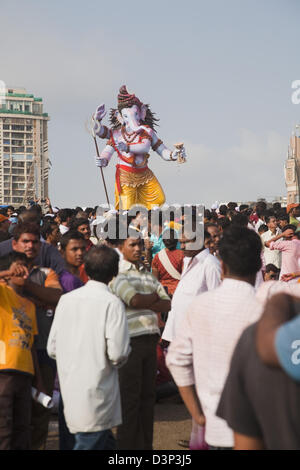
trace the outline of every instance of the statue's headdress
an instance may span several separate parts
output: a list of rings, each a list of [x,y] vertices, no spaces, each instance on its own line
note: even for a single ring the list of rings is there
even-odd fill
[[[126,85],[124,85],[119,89],[118,100],[118,109],[111,109],[110,114],[110,122],[113,129],[117,129],[121,127],[121,124],[117,117],[118,113],[121,113],[122,109],[131,107],[135,105],[141,107],[145,107],[146,111],[145,118],[141,123],[142,124],[147,125],[153,129],[157,125],[158,119],[154,115],[150,109],[149,104],[143,104],[135,94],[129,94],[127,90]]]
[[[134,105],[142,106],[143,103],[134,95],[136,94],[129,94],[127,90],[126,85],[124,85],[120,88],[118,96],[118,108],[120,112],[123,108],[130,107]]]

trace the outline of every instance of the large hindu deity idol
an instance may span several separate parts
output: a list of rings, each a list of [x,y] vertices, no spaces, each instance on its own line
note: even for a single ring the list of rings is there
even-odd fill
[[[176,144],[174,151],[169,150],[158,137],[154,129],[157,121],[147,104],[143,104],[134,94],[129,94],[125,85],[120,88],[118,99],[118,108],[110,110],[110,129],[100,123],[106,114],[104,105],[99,106],[94,114],[95,126],[94,131],[97,136],[103,139],[108,139],[107,144],[96,161],[98,167],[106,167],[115,151],[118,157],[118,162],[116,168],[115,199],[115,209],[129,210],[134,204],[142,204],[150,210],[153,206],[161,206],[165,201],[165,196],[162,187],[148,166],[149,153],[151,149],[160,155],[163,160],[184,162],[186,157],[183,144]]]

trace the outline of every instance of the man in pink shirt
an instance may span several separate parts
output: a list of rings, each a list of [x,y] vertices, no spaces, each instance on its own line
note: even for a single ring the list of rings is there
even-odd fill
[[[234,444],[233,433],[224,420],[216,416],[216,410],[230,366],[231,356],[243,330],[260,317],[262,307],[255,298],[255,291],[254,286],[257,273],[261,267],[261,260],[260,256],[262,247],[260,238],[253,230],[239,226],[233,226],[225,230],[219,246],[223,276],[224,280],[220,286],[195,297],[184,316],[179,330],[168,349],[166,363],[179,389],[181,395],[194,421],[200,426],[206,425],[205,440],[211,449],[222,448],[232,448]]]
[[[280,280],[283,275],[299,271],[300,251],[300,240],[294,237],[295,233],[296,227],[290,224],[284,227],[282,232],[270,240],[265,242],[265,246],[271,250],[278,250],[282,252],[282,262],[280,276]],[[289,282],[297,282],[297,280],[293,279]],[[280,238],[284,238],[284,240],[280,240]]]

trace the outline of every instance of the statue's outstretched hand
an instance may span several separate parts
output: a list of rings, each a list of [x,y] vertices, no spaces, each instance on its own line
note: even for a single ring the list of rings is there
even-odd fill
[[[98,106],[94,115],[94,119],[97,121],[100,121],[105,117],[106,113],[105,108],[105,104],[100,104],[102,105]]]
[[[177,148],[171,152],[170,156],[170,160],[173,161],[178,161],[179,163],[183,163],[185,162],[187,157],[186,156],[185,148],[182,146],[179,148]]]
[[[96,166],[101,168],[102,167],[106,167],[108,164],[108,160],[106,158],[102,158],[97,156],[95,157],[96,165]]]

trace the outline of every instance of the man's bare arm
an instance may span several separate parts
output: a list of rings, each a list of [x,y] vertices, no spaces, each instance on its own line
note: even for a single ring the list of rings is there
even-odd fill
[[[180,394],[189,412],[198,425],[203,426],[205,425],[205,419],[200,402],[196,393],[195,387],[193,384],[188,386],[184,386],[178,387]]]
[[[44,304],[56,306],[63,292],[61,289],[56,288],[39,286],[38,284],[34,283],[29,280],[26,280],[24,287],[25,287],[26,291],[31,297],[36,298],[40,301],[44,303]]]
[[[234,446],[234,450],[262,450],[264,449],[264,445],[263,441],[259,438],[256,438],[248,436],[234,432],[234,440],[235,444]]]

